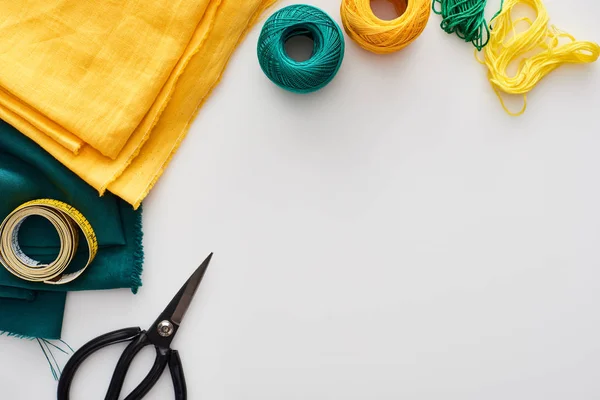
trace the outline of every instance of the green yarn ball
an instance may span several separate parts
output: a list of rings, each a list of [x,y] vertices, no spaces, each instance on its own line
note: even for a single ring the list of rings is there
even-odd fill
[[[433,0],[432,5],[433,12],[442,16],[441,28],[449,34],[456,33],[458,37],[467,42],[471,42],[480,52],[487,44],[490,37],[490,29],[484,15],[487,0]],[[500,9],[494,17],[498,15],[502,8],[502,0]],[[435,6],[439,4],[439,9]]]
[[[306,93],[318,90],[328,84],[336,75],[342,63],[345,45],[342,31],[336,22],[328,15],[320,9],[307,5],[292,5],[275,12],[264,24],[258,41],[257,52],[260,65],[263,71],[270,80],[282,88],[297,93]],[[311,57],[304,61],[296,61],[289,56],[285,49],[285,43],[291,38],[297,36],[305,36],[313,40],[313,51]]]

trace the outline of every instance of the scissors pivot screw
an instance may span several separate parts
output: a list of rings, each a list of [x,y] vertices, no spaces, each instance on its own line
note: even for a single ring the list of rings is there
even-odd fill
[[[168,337],[172,335],[174,331],[174,327],[172,323],[171,322],[167,320],[163,320],[158,324],[157,329],[160,336],[164,337]]]

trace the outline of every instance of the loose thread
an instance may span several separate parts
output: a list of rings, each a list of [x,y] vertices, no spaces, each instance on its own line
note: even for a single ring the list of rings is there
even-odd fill
[[[41,339],[44,344],[45,344],[46,348],[52,359],[55,365],[58,372],[58,376],[59,378],[62,373],[62,371],[59,364],[54,355],[52,351],[52,350],[48,344],[48,341],[44,339]]]
[[[50,358],[47,353],[46,350],[42,344],[42,342],[40,339],[36,339],[50,367],[51,372],[55,380],[58,380],[58,376],[55,368],[50,359]]]
[[[60,365],[53,353],[51,347],[53,347],[66,355],[70,354],[67,351],[61,348],[50,341],[46,339],[40,338],[36,338],[36,342],[37,341],[47,361],[54,379],[58,380],[62,372]],[[74,353],[74,349],[63,340],[58,340],[63,344],[67,346],[71,353]]]
[[[61,339],[58,340],[63,344],[66,345],[73,355],[74,352],[75,353],[74,349],[66,342]]]
[[[41,339],[46,345],[47,346],[51,346],[58,350],[64,354],[68,354],[68,352],[62,349],[56,345],[45,339]],[[60,341],[63,343],[64,343],[62,340]],[[67,345],[69,348],[71,347]]]

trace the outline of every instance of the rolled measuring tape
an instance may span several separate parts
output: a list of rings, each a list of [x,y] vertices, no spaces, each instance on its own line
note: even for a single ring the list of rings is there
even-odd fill
[[[92,262],[98,252],[98,245],[96,236],[89,222],[79,211],[67,204],[56,200],[48,199],[40,199],[27,202],[17,208],[7,216],[0,226],[0,262],[11,274],[28,281],[58,285],[70,282],[79,277]],[[44,218],[52,224],[58,233],[60,241],[60,251],[55,260],[49,263],[43,263],[32,258],[25,254],[21,248],[18,238],[21,227],[24,221],[30,216],[39,216]],[[79,243],[79,232],[78,228],[82,231],[89,250],[87,261],[84,266],[75,272],[65,273],[75,256]]]

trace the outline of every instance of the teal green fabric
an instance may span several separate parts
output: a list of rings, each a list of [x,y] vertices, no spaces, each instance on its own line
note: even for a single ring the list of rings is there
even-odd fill
[[[110,193],[100,198],[98,193],[33,142],[6,123],[0,120],[0,220],[4,219],[15,208],[27,201],[42,198],[52,198],[72,205],[86,217],[95,231],[100,248],[95,259],[82,276],[69,284],[57,285],[29,282],[19,279],[0,266],[0,332],[16,336],[51,339],[60,339],[67,291],[129,288],[135,293],[141,284],[141,277],[143,258],[141,216],[141,208],[136,211],[129,205]],[[57,234],[47,222],[40,218],[29,218],[23,224],[19,238],[24,252],[43,261],[53,259],[60,246]],[[82,243],[74,261],[75,266],[87,257],[86,245]]]

